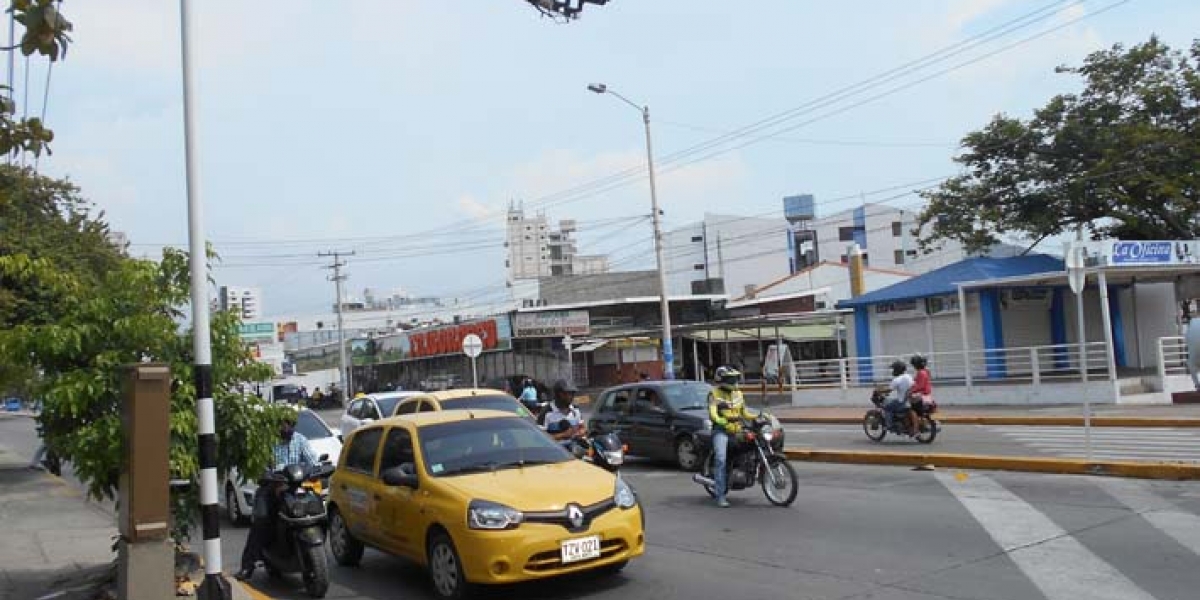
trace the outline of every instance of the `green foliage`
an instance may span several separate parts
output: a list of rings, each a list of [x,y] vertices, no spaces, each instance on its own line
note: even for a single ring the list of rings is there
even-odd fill
[[[169,460],[172,478],[196,482],[199,474],[196,407],[191,332],[181,329],[190,295],[188,254],[167,249],[158,261],[130,259],[106,241],[107,228],[100,219],[88,216],[85,204],[70,183],[42,178],[26,170],[0,166],[0,281],[4,290],[0,302],[0,376],[16,377],[45,403],[40,420],[47,445],[72,465],[94,498],[115,497],[123,456],[123,429],[120,417],[123,367],[144,362],[166,363],[172,370]],[[239,337],[239,319],[234,313],[218,312],[211,319],[214,388],[220,470],[236,467],[241,473],[259,473],[267,466],[281,419],[291,409],[243,399],[240,383],[271,379],[271,367],[255,362]],[[192,523],[198,485],[174,497],[176,534],[182,536]]]
[[[7,48],[8,53],[18,50],[27,57],[37,53],[54,62],[64,58],[71,40],[70,35],[74,25],[60,12],[61,0],[12,0],[8,11],[24,30],[19,44],[13,48]],[[0,91],[6,96],[0,99],[0,155],[15,152],[29,152],[37,156],[43,152],[50,153],[49,143],[53,141],[53,132],[46,128],[40,118],[16,119],[17,107],[7,86],[0,86]]]
[[[918,223],[928,230],[920,242],[926,250],[944,240],[960,241],[970,250],[982,250],[997,242],[1002,233],[1022,233],[1038,240],[1086,227],[1094,237],[1137,239],[1200,238],[1200,172],[1195,168],[1200,157],[1200,39],[1186,52],[1173,51],[1153,36],[1148,42],[1126,49],[1120,45],[1091,54],[1080,68],[1059,67],[1058,72],[1081,76],[1085,87],[1080,93],[1055,96],[1028,121],[999,115],[984,128],[963,138],[963,152],[955,159],[967,171],[923,195],[929,202]]]

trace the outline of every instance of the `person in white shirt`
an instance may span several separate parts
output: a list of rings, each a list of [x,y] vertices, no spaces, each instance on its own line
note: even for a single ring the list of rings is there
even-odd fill
[[[895,418],[903,414],[908,405],[908,393],[914,382],[913,378],[907,373],[907,364],[898,360],[891,364],[893,378],[890,384],[890,393],[884,407],[885,426],[890,429]]]
[[[543,421],[543,427],[552,438],[561,442],[569,442],[572,438],[585,434],[583,417],[579,409],[573,406],[573,399],[578,390],[573,384],[565,380],[559,379],[553,386],[554,407],[546,414]]]

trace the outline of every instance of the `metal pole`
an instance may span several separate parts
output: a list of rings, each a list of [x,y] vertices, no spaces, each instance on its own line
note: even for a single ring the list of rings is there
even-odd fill
[[[353,385],[352,374],[347,362],[345,343],[343,315],[343,302],[342,283],[346,278],[339,269],[347,264],[341,260],[341,256],[353,256],[355,252],[343,252],[333,251],[331,252],[319,252],[318,257],[333,257],[334,263],[327,267],[334,271],[332,278],[335,283],[337,324],[339,347],[339,382],[343,389],[344,400],[353,396]]]
[[[1109,375],[1109,380],[1114,383],[1114,390],[1117,377],[1115,358],[1114,337],[1112,326],[1109,302],[1109,296],[1107,288],[1106,274],[1104,270],[1100,269],[1098,275],[1098,283],[1100,290],[1100,295],[1102,322],[1105,338],[1107,367]]]
[[[574,382],[575,378],[573,366],[573,357],[572,353],[573,339],[570,335],[564,337],[563,343],[566,350],[568,367],[568,377],[569,381]]]
[[[1083,296],[1086,289],[1086,275],[1085,273],[1083,283],[1076,295],[1077,324],[1079,340],[1080,366],[1082,382],[1086,383],[1088,379],[1087,351]],[[1088,461],[1092,460],[1092,448],[1090,432],[1090,395],[1085,388],[1083,395],[1083,401],[1085,444],[1085,454]]]
[[[662,338],[663,360],[663,380],[674,380],[673,363],[674,357],[668,294],[668,288],[665,268],[662,231],[661,230],[659,205],[657,200],[655,175],[651,137],[650,116],[648,105],[642,109],[646,140],[648,169],[652,208],[652,220],[654,232],[656,258],[660,292],[660,300],[663,331]]]
[[[472,389],[478,389],[478,382],[476,362],[476,357],[472,356],[471,359],[472,381]]]
[[[191,40],[194,17],[190,0],[182,0],[180,4],[185,156],[185,178],[188,209],[189,253],[191,307],[193,324],[194,382],[195,387],[200,477],[200,499],[205,577],[197,591],[197,597],[202,600],[231,600],[232,592],[229,582],[224,579],[220,538],[220,514],[218,504],[217,447],[213,393],[210,316],[207,294],[207,253],[198,167],[196,131],[196,110],[192,94],[196,86]]]

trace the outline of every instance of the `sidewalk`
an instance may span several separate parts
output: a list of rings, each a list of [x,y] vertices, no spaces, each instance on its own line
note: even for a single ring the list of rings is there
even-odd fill
[[[104,506],[86,499],[83,493],[60,478],[28,468],[29,458],[0,443],[0,523],[5,539],[0,548],[0,600],[34,600],[51,597],[55,600],[94,600],[102,582],[111,580],[116,554],[113,548],[117,532],[115,515]],[[241,585],[231,579],[235,600],[246,600],[250,598]],[[202,576],[193,575],[193,581],[199,581]]]
[[[940,422],[950,424],[1031,425],[1083,425],[1083,406],[1076,404],[1067,405],[985,406],[961,406],[941,407],[936,417]],[[1097,426],[1144,427],[1200,427],[1200,405],[1192,404],[1166,405],[1124,405],[1102,404],[1091,406],[1092,424]],[[866,402],[863,407],[807,407],[779,406],[771,410],[781,421],[791,423],[861,423],[868,406]]]

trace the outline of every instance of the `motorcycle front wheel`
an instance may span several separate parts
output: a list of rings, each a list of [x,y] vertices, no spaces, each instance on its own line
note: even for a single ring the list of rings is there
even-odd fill
[[[919,443],[927,444],[932,443],[936,437],[938,428],[936,422],[931,418],[927,416],[922,416],[918,418],[918,431],[915,437]]]
[[[868,438],[875,442],[879,442],[883,440],[887,433],[882,414],[877,410],[871,410],[864,415],[863,426],[864,432]]]
[[[793,503],[798,493],[798,477],[792,465],[782,456],[775,455],[770,457],[768,463],[765,467],[763,477],[761,477],[761,487],[768,501],[777,506],[786,507]]]
[[[330,583],[327,558],[323,545],[305,547],[303,560],[306,570],[303,576],[306,592],[314,598],[323,598],[327,593]]]

